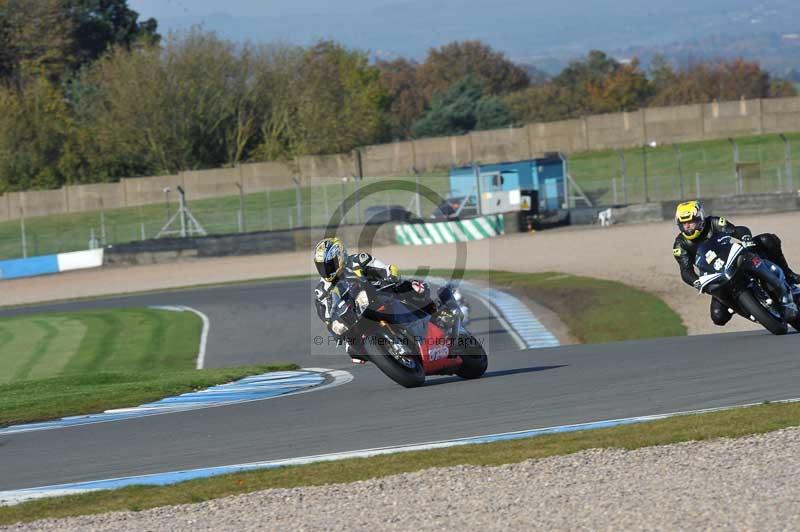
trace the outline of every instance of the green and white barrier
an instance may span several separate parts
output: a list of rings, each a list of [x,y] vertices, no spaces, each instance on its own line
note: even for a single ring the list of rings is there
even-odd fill
[[[480,240],[504,234],[504,220],[502,215],[487,216],[463,220],[453,221],[395,225],[395,231],[397,243],[403,245],[427,245],[470,241],[475,240]]]

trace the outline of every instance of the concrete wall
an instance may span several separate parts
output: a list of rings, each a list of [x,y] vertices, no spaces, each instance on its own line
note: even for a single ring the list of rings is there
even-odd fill
[[[782,133],[786,132],[797,131],[800,120],[800,98],[782,98],[778,99],[770,99],[762,100],[763,129],[765,133]]]
[[[527,125],[529,138],[530,152],[534,158],[548,152],[560,151],[564,153],[575,153],[589,150],[587,125],[585,120],[571,120],[532,124]]]
[[[309,156],[299,157],[297,161],[300,176],[304,178],[325,177],[349,177],[357,174],[356,162],[353,153],[341,154],[321,156]]]
[[[96,211],[102,209],[114,209],[126,206],[124,188],[118,183],[105,183],[101,184],[83,185],[65,187],[67,202],[67,212],[77,212]]]
[[[66,194],[64,189],[56,190],[43,190],[14,193],[9,194],[10,215],[13,219],[17,219],[22,216],[26,217],[46,216],[55,213],[62,213],[67,212],[66,206],[67,202]]]
[[[645,109],[640,111],[592,116],[581,119],[532,124],[519,128],[475,132],[465,135],[425,139],[364,147],[353,153],[298,158],[291,164],[275,162],[246,164],[234,168],[188,171],[177,175],[122,179],[118,184],[84,185],[53,191],[36,191],[0,195],[0,220],[18,219],[23,205],[27,217],[98,209],[102,197],[104,208],[164,202],[163,188],[184,185],[190,200],[238,194],[236,183],[243,183],[246,192],[291,188],[293,175],[304,185],[314,180],[355,176],[380,177],[408,174],[414,169],[423,172],[480,162],[487,163],[539,157],[550,151],[571,154],[584,151],[636,147],[655,140],[660,144],[681,143],[732,137],[800,131],[800,98],[762,99]]]
[[[717,102],[704,105],[704,135],[706,139],[713,139],[760,134],[763,130],[761,123],[761,100],[742,100],[738,102]]]
[[[364,176],[368,176],[381,175],[385,176],[394,175],[406,175],[413,172],[414,164],[414,143],[410,141],[381,145],[369,146],[362,149],[362,170]]]
[[[704,128],[704,105],[684,105],[671,107],[643,109],[644,122],[646,131],[643,138],[656,139],[661,143],[668,144],[679,142],[688,142],[701,141],[705,139]]]
[[[586,118],[586,130],[589,148],[593,150],[598,150],[641,146],[646,138],[643,111],[628,113],[621,113],[590,116]]]
[[[291,167],[283,163],[277,162],[265,162],[261,163],[255,163],[243,164],[239,167],[239,171],[244,184],[245,192],[257,192],[271,190],[291,188],[293,184],[291,177],[297,173]]]
[[[477,131],[470,133],[473,149],[474,161],[481,163],[496,163],[500,162],[526,159],[530,158],[530,149],[528,141],[527,128],[510,128],[499,130]]]
[[[239,168],[220,168],[222,169],[201,170],[189,171],[181,173],[188,200],[197,200],[227,196],[234,196],[239,194],[239,189],[237,185],[241,180]]]
[[[121,180],[119,184],[123,187],[125,200],[127,206],[135,206],[147,204],[163,202],[165,198],[164,188],[168,187],[174,192],[178,185],[183,185],[183,180],[180,174],[175,175],[170,175],[149,177],[127,178]]]

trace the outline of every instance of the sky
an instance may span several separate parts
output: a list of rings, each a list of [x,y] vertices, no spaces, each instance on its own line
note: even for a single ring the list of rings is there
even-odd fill
[[[144,18],[155,17],[159,23],[159,31],[163,34],[197,25],[234,41],[273,42],[308,45],[322,39],[334,39],[349,47],[370,51],[375,56],[389,59],[400,56],[423,59],[428,50],[456,40],[478,39],[503,52],[514,61],[537,64],[554,55],[574,58],[594,49],[612,51],[635,46],[650,47],[705,38],[711,35],[742,35],[761,32],[796,32],[800,26],[800,1],[796,0],[595,0],[437,0],[239,0],[128,0],[128,4]]]
[[[160,18],[174,18],[188,16],[201,16],[213,14],[224,14],[236,17],[260,17],[304,14],[337,13],[345,13],[373,7],[398,3],[397,0],[340,0],[334,3],[327,0],[302,0],[298,1],[278,0],[129,0],[127,4],[145,18],[151,17]]]

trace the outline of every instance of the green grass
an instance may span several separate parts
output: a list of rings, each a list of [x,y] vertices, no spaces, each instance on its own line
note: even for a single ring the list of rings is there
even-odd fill
[[[624,150],[626,169],[625,190],[621,178],[621,157],[617,151],[611,150],[575,154],[569,157],[570,173],[593,201],[602,204],[643,202],[645,198],[645,158],[647,163],[648,193],[651,201],[672,200],[680,199],[680,176],[676,154],[672,145],[662,145],[655,148],[648,147],[645,152],[640,148]],[[684,198],[697,196],[698,175],[700,198],[734,194],[738,191],[734,167],[733,147],[727,139],[681,144],[681,167],[684,185]],[[777,134],[736,138],[740,162],[752,163],[753,167],[742,185],[745,193],[788,191],[784,144]],[[800,156],[793,157],[793,180],[795,190],[800,182]],[[786,134],[795,154],[800,153],[800,133]],[[616,179],[617,194],[615,199],[612,179]]]
[[[0,385],[0,401],[3,405],[0,415],[0,426],[55,419],[71,415],[96,413],[115,408],[130,407],[228,382],[248,376],[267,372],[299,369],[293,363],[218,369],[153,370],[136,372],[110,371],[68,375]]]
[[[677,313],[659,298],[651,294],[618,282],[554,273],[514,273],[498,271],[467,271],[463,278],[487,281],[494,287],[507,290],[529,298],[550,309],[563,321],[573,335],[582,343],[595,343],[686,335],[686,329]],[[450,272],[436,271],[437,275],[445,275]]]
[[[33,501],[10,507],[0,507],[0,524],[127,510],[136,511],[168,505],[195,503],[216,498],[266,489],[345,483],[432,468],[467,464],[481,466],[492,466],[573,453],[594,448],[619,448],[631,450],[650,446],[763,433],[800,425],[800,404],[766,404],[758,406],[700,415],[687,415],[643,424],[573,433],[543,436],[512,441],[472,445],[429,451],[402,453],[364,459],[355,459],[220,476],[163,487],[135,487]]]
[[[0,385],[66,375],[75,375],[99,372],[128,372],[167,371],[193,368],[197,354],[202,323],[199,317],[190,312],[178,312],[141,308],[127,309],[106,309],[0,318]]]
[[[297,368],[293,365],[281,365],[198,371],[194,369],[202,325],[200,318],[193,313],[140,308],[126,309],[109,309],[0,318],[0,425],[55,419],[65,416],[100,412],[107,409],[132,406],[270,370]]]

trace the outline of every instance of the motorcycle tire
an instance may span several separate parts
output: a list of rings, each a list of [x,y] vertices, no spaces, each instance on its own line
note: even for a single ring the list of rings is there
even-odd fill
[[[742,310],[747,314],[754,317],[756,321],[774,335],[782,335],[788,333],[788,325],[784,322],[774,317],[756,298],[752,293],[746,291],[739,294],[738,302]]]
[[[464,352],[460,355],[463,361],[461,367],[456,371],[456,375],[465,379],[475,379],[483,376],[487,369],[488,365],[488,358],[483,348],[472,335],[470,336],[468,345],[471,347],[465,348]]]
[[[369,360],[375,364],[386,376],[402,386],[408,388],[415,388],[423,385],[425,381],[425,371],[419,358],[415,357],[409,359],[415,363],[414,368],[407,367],[393,357],[380,346],[367,343],[366,348],[369,355]]]

